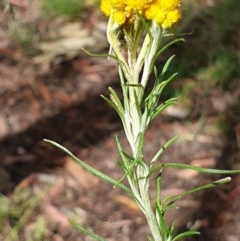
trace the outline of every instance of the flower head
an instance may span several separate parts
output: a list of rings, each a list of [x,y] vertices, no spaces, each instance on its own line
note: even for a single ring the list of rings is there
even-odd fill
[[[180,20],[181,14],[179,7],[182,0],[102,0],[100,8],[105,15],[108,16],[112,15],[114,21],[120,25],[132,23],[140,14],[144,18],[149,21],[154,21],[158,24],[165,29],[170,28],[176,23]]]

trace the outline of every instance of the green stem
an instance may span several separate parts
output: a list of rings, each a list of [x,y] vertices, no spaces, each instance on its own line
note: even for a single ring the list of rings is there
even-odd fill
[[[149,118],[146,118],[145,113],[142,107],[145,89],[152,71],[162,33],[160,27],[154,24],[147,33],[140,52],[138,49],[140,37],[140,32],[144,29],[138,29],[138,26],[130,32],[129,29],[125,29],[125,38],[127,49],[127,61],[120,50],[121,44],[116,34],[112,36],[112,28],[108,33],[108,38],[118,60],[120,71],[119,70],[123,94],[124,111],[123,116],[124,127],[129,144],[130,145],[133,159],[131,162],[132,166],[126,170],[126,175],[135,200],[144,214],[149,225],[154,241],[164,241],[161,229],[154,211],[151,205],[149,194],[149,182],[150,164],[145,162],[143,154],[143,135],[149,124]]]
[[[139,165],[137,168],[137,176],[139,177],[138,181],[140,196],[141,194],[142,203],[144,204],[144,208],[143,212],[146,218],[153,237],[154,239],[154,241],[163,241],[163,240],[160,228],[156,219],[156,217],[152,207],[149,195],[149,180],[148,176],[149,170],[148,171],[149,167],[146,163],[145,166]]]
[[[161,234],[161,232],[155,216],[154,212],[153,212],[149,198],[149,194],[145,192],[143,193],[142,194],[143,202],[145,205],[145,216],[149,225],[149,227],[151,231],[153,237],[155,241],[163,241]]]
[[[140,200],[141,206],[139,205],[141,209],[145,216],[153,237],[155,241],[164,241],[162,237],[162,231],[160,230],[160,226],[159,226],[154,212],[151,203],[149,195],[149,171],[150,173],[149,167],[150,169],[149,164],[146,163],[143,158],[143,154],[143,150],[140,151],[142,154],[137,153],[139,152],[139,147],[143,146],[140,142],[140,138],[137,138],[134,148],[132,150],[133,155],[134,159],[139,159],[141,160],[137,160],[135,168],[135,176],[134,180],[130,177],[128,175],[128,180],[132,189],[132,185],[134,188],[137,193],[138,199]],[[135,135],[138,136],[142,130],[141,129],[142,123],[140,123],[135,130],[136,131]],[[135,111],[139,113],[137,109],[141,107],[138,105],[132,105],[131,108],[135,110]],[[133,125],[136,123],[132,123]]]

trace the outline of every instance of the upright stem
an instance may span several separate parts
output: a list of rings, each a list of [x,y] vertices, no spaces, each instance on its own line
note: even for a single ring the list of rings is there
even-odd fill
[[[149,122],[148,118],[144,117],[144,111],[142,108],[145,88],[152,70],[159,45],[159,41],[161,34],[160,30],[154,25],[146,34],[142,47],[139,52],[138,46],[140,45],[140,34],[143,28],[138,28],[138,24],[130,31],[126,28],[125,38],[127,49],[127,57],[121,53],[121,43],[114,29],[111,29],[112,25],[110,25],[108,33],[108,38],[114,51],[119,63],[119,67],[121,68],[120,75],[124,99],[124,126],[126,134],[132,153],[131,174],[126,175],[130,186],[136,200],[140,208],[145,215],[151,231],[154,241],[165,241],[162,237],[162,232],[158,223],[157,218],[151,205],[149,194],[149,164],[145,162],[143,152],[143,135],[148,126]]]
[[[140,105],[136,100],[134,96],[134,90],[132,90],[129,96],[130,105],[130,109],[131,113],[129,113],[131,122],[129,124],[132,128],[132,136],[135,140],[129,140],[129,143],[134,143],[132,150],[133,157],[136,162],[135,170],[136,178],[135,180],[128,178],[130,185],[135,186],[135,191],[138,190],[138,196],[140,199],[141,206],[140,207],[144,214],[146,218],[150,228],[153,237],[155,241],[163,241],[160,228],[156,219],[156,217],[152,208],[149,196],[149,165],[144,162],[143,155],[143,150],[141,150],[142,154],[137,153],[138,149],[142,145],[140,142],[140,134],[142,133],[144,134],[146,123],[141,123],[144,121],[142,117],[142,113]],[[138,120],[135,122],[135,118]],[[132,89],[130,88],[129,92]],[[135,159],[139,158],[139,160]],[[132,183],[134,180],[134,184]]]
[[[145,216],[152,234],[154,241],[164,241],[162,237],[162,233],[159,226],[154,212],[151,203],[149,195],[149,177],[148,179],[149,171],[149,167],[145,162],[145,165],[139,165],[136,167],[136,171],[138,179],[138,183],[139,191],[143,205],[144,205],[144,210],[142,210]]]

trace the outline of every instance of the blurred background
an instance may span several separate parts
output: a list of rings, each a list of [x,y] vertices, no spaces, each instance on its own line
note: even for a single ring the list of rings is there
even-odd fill
[[[60,151],[43,142],[44,138],[51,139],[65,146],[84,161],[116,178],[120,178],[123,174],[117,164],[118,155],[114,139],[115,135],[119,136],[124,146],[127,146],[120,122],[114,112],[100,96],[100,94],[108,95],[108,85],[120,92],[117,73],[114,62],[104,57],[96,57],[86,54],[83,49],[95,54],[107,54],[109,48],[106,38],[107,19],[99,10],[99,0],[1,0],[0,6],[0,241],[79,240],[92,240],[79,233],[68,223],[69,218],[110,240],[142,240],[149,232],[143,216],[134,203],[120,191],[99,180],[84,170]],[[179,72],[176,79],[168,88],[161,100],[174,96],[180,96],[179,103],[165,111],[151,126],[150,130],[146,133],[146,158],[151,157],[159,147],[176,134],[180,134],[180,138],[166,153],[160,161],[179,162],[213,168],[232,169],[240,169],[240,0],[183,0],[182,5],[183,14],[181,22],[174,30],[175,36],[184,38],[186,42],[176,44],[162,55],[156,65],[160,70],[164,62],[172,55],[176,55],[168,74]],[[186,239],[193,241],[240,241],[240,176],[234,176],[230,184],[197,194],[179,203],[180,210],[170,211],[167,217],[169,223],[174,220],[176,232],[191,229],[201,230],[202,236]],[[186,190],[215,180],[221,176],[200,175],[189,171],[177,170],[164,170],[163,195],[178,194]]]

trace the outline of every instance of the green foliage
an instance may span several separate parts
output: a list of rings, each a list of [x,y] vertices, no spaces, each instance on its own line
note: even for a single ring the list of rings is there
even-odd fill
[[[0,233],[5,236],[4,241],[10,241],[17,240],[20,236],[21,230],[27,223],[32,216],[33,212],[37,207],[40,201],[39,197],[32,196],[28,190],[15,190],[10,198],[1,194],[0,197]],[[34,231],[28,234],[24,234],[24,240],[31,241],[35,241],[42,240],[45,236],[46,231],[45,222],[42,217],[38,217],[35,223],[35,227]]]
[[[46,0],[42,0],[42,8],[45,13],[51,16],[65,16],[73,20],[79,17],[83,8],[84,4],[85,4],[85,0],[50,0],[52,1]]]
[[[76,223],[72,221],[70,221],[70,222],[75,229],[87,236],[92,238],[93,240],[102,241],[106,241],[105,239],[100,236],[96,234],[91,230],[86,228],[84,228]]]
[[[239,73],[239,61],[236,56],[235,53],[231,53],[230,51],[224,50],[226,51],[221,51],[219,50],[215,57],[211,62],[209,65],[199,69],[199,70],[196,74],[197,78],[203,81],[210,81],[212,85],[218,88],[225,89],[233,89],[236,83],[236,78],[238,77]]]
[[[240,4],[238,0],[216,0],[212,6],[203,8],[199,11],[193,11],[192,15],[188,13],[190,12],[188,8],[186,8],[186,13],[183,14],[181,33],[186,33],[185,37],[186,43],[184,48],[179,45],[175,52],[177,60],[171,66],[174,72],[178,72],[180,77],[195,78],[203,81],[208,81],[209,84],[218,88],[231,89],[236,86],[236,82],[240,75],[239,69],[240,63],[240,48],[238,43],[240,24]],[[188,18],[184,15],[189,15]]]

